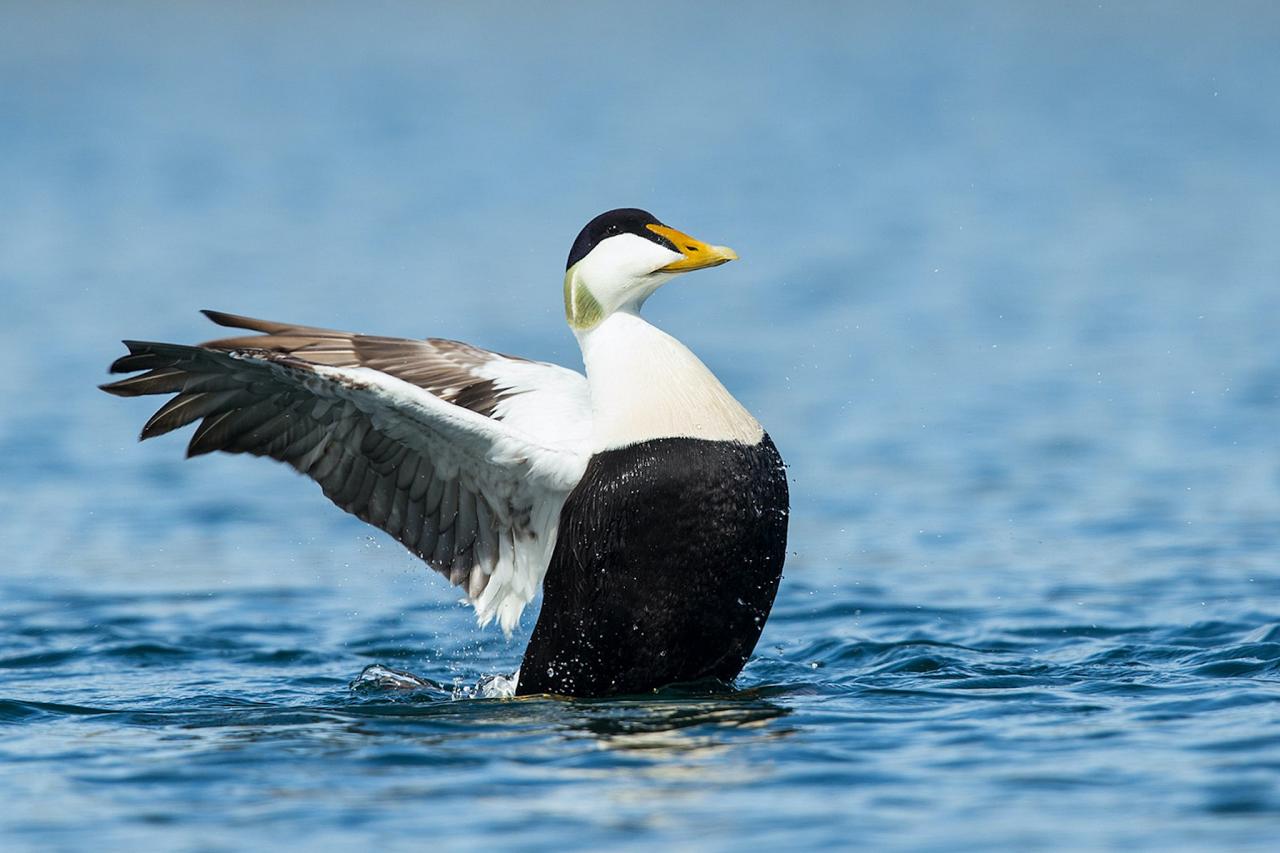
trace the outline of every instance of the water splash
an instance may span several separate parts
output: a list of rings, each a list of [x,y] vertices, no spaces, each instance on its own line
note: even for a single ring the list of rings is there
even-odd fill
[[[350,690],[359,694],[370,694],[388,692],[424,692],[455,700],[488,699],[507,699],[515,696],[519,670],[510,675],[499,674],[487,675],[472,684],[457,678],[451,687],[446,687],[430,679],[407,671],[395,669],[382,664],[373,664],[366,667],[349,685]]]
[[[451,693],[445,687],[431,680],[406,671],[396,669],[380,664],[373,664],[364,668],[358,676],[349,683],[349,690],[362,694],[374,692],[397,691],[433,691],[437,693]]]

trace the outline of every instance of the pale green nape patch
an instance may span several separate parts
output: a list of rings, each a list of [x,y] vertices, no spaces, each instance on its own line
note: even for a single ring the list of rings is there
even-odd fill
[[[564,285],[564,296],[566,319],[571,328],[578,330],[587,330],[601,322],[604,317],[603,307],[586,286],[579,282],[575,273],[576,265],[566,273]]]

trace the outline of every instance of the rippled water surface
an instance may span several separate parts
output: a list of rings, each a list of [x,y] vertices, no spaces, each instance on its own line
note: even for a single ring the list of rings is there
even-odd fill
[[[1280,832],[1280,427],[1280,18],[1270,4],[977,4],[501,6],[74,5],[6,4],[0,41],[0,845],[6,850],[534,848],[1273,849]],[[763,421],[789,463],[794,502],[787,576],[757,652],[732,692],[696,686],[611,702],[468,699],[482,679],[514,670],[533,618],[512,641],[476,628],[454,592],[386,538],[329,507],[313,485],[257,458],[182,459],[182,438],[133,443],[148,406],[96,392],[121,338],[207,339],[199,307],[408,336],[439,335],[577,365],[559,305],[562,262],[576,229],[598,210],[632,204],[741,253],[743,262],[687,278],[650,301],[650,318],[689,343]],[[349,686],[372,663],[423,676],[419,690]]]

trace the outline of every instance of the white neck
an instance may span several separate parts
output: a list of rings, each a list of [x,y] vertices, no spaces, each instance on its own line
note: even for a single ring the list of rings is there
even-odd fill
[[[631,312],[617,311],[590,329],[576,332],[582,351],[590,390],[593,419],[593,453],[656,438],[685,437],[738,442],[754,446],[764,434],[758,422],[736,401],[703,363],[681,343]]]

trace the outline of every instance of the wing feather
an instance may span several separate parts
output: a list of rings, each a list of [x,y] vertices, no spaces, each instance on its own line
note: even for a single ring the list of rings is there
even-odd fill
[[[496,617],[508,633],[539,586],[554,544],[560,508],[585,468],[589,415],[585,379],[575,372],[442,339],[413,340],[368,336],[206,311],[213,322],[255,333],[194,346],[140,341],[125,342],[130,352],[111,365],[114,373],[140,373],[102,387],[119,396],[173,394],[143,426],[143,440],[198,422],[187,451],[190,457],[217,451],[267,456],[286,463],[316,481],[333,503],[384,530],[467,592],[483,625]]]

